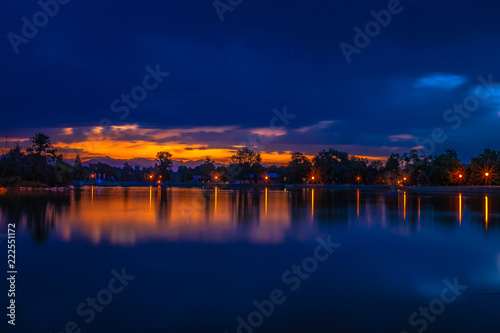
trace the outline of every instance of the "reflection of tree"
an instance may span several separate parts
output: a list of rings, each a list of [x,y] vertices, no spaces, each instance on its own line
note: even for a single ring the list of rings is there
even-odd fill
[[[157,200],[159,201],[158,210],[158,218],[159,224],[167,224],[171,220],[172,216],[172,200],[173,196],[172,192],[172,188],[159,187],[157,191],[158,192],[158,196]],[[182,212],[184,217],[185,221],[189,221],[189,216],[185,216],[184,212]]]
[[[0,210],[4,218],[3,224],[15,223],[18,228],[24,218],[26,222],[25,228],[31,231],[33,240],[37,243],[42,243],[47,239],[51,229],[54,227],[57,220],[63,209],[70,206],[71,198],[69,194],[62,193],[44,192],[43,194],[35,193],[9,193],[0,197]]]
[[[259,189],[247,189],[243,188],[238,191],[234,191],[231,195],[231,201],[232,213],[233,219],[237,221],[242,225],[248,224],[255,220],[259,220],[260,198],[262,194]]]
[[[300,189],[296,190],[291,190],[288,198],[289,200],[290,214],[293,218],[292,217],[291,223],[300,223],[304,221],[307,221],[309,213],[308,208],[308,204],[309,202],[305,196],[304,196],[306,189]]]
[[[329,189],[327,190],[314,191],[314,218],[318,223],[339,224],[343,224],[347,225],[348,221],[349,211],[353,206],[355,210],[356,201],[350,201],[349,195],[353,192],[343,191],[338,191]],[[311,206],[311,196],[308,199],[308,205]]]

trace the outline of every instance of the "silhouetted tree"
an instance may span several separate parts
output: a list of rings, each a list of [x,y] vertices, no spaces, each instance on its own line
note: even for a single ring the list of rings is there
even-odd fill
[[[310,176],[312,169],[312,164],[308,157],[299,152],[292,153],[291,160],[287,166],[287,182],[300,184],[301,183]]]
[[[85,169],[83,166],[79,155],[77,154],[74,162],[73,171],[73,179],[81,181],[84,180],[85,176]]]
[[[261,163],[262,160],[260,154],[255,152],[249,148],[245,147],[245,148],[238,149],[237,153],[231,156],[231,162],[230,167],[228,171],[235,177],[241,180],[250,178],[250,174],[254,174],[254,182],[258,182],[258,177],[263,171]]]
[[[170,180],[171,172],[173,165],[172,155],[168,152],[164,151],[161,151],[157,153],[155,161],[155,168],[160,177],[165,181],[169,181]]]
[[[314,167],[315,172],[317,173],[321,181],[326,184],[330,184],[336,181],[340,181],[337,179],[340,174],[340,169],[336,167],[338,167],[341,162],[345,163],[348,159],[348,153],[335,150],[330,148],[329,150],[323,150],[318,153],[313,159]]]

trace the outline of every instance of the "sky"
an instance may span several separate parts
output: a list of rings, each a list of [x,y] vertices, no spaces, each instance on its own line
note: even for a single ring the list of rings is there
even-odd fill
[[[168,150],[177,160],[197,160],[209,156],[223,164],[240,147],[247,146],[260,152],[265,163],[285,163],[295,150],[311,156],[323,149],[334,148],[362,157],[385,158],[392,153],[403,153],[415,148],[424,153],[438,154],[449,148],[455,148],[465,162],[486,148],[498,149],[500,134],[500,38],[499,2],[494,1],[392,0],[388,1],[332,0],[285,1],[211,0],[170,1],[19,0],[1,2],[0,7],[0,30],[3,34],[0,50],[0,129],[1,147],[27,144],[30,137],[39,132],[50,135],[53,143],[68,159],[80,154],[84,159],[108,156],[115,159],[153,158],[159,150]]]

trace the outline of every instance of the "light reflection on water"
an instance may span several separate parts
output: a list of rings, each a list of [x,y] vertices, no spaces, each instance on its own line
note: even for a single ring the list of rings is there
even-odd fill
[[[96,244],[103,242],[114,244],[129,245],[156,239],[171,241],[181,240],[218,242],[239,240],[243,239],[255,243],[281,243],[288,237],[304,238],[322,225],[342,225],[369,228],[377,226],[404,235],[408,235],[436,225],[441,225],[450,228],[470,228],[486,232],[495,227],[498,216],[494,203],[498,198],[492,195],[466,194],[425,194],[402,191],[390,193],[358,190],[305,189],[295,190],[248,189],[234,190],[187,188],[150,188],[113,188],[91,187],[66,193],[41,192],[10,192],[0,196],[0,213],[3,221],[19,221],[23,229],[33,232],[33,238],[41,241],[50,237],[57,237],[68,242],[74,237],[86,239]]]
[[[320,237],[342,244],[295,293],[287,293],[288,300],[256,332],[416,332],[407,321],[410,315],[440,295],[444,279],[452,280],[456,277],[469,287],[455,303],[447,305],[445,313],[429,326],[428,332],[498,332],[498,295],[481,295],[500,291],[500,259],[499,196],[495,194],[448,193],[443,194],[357,190],[323,189],[277,190],[270,188],[232,190],[188,188],[153,188],[87,188],[66,193],[52,192],[8,192],[0,195],[0,222],[5,232],[7,223],[17,222],[17,252],[22,274],[18,274],[19,332],[59,332],[70,319],[78,322],[85,332],[236,332],[237,316],[244,316],[254,310],[253,301],[265,299],[274,288],[287,288],[281,280],[283,272],[312,254]],[[88,326],[74,312],[78,304],[104,287],[109,279],[109,271],[123,267],[138,278]]]

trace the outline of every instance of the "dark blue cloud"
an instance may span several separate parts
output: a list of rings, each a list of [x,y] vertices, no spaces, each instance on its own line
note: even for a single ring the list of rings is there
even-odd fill
[[[436,127],[448,128],[449,124],[443,121],[443,113],[455,103],[461,103],[478,83],[477,76],[490,74],[500,82],[498,66],[500,23],[496,17],[500,4],[492,1],[435,1],[427,0],[401,1],[404,11],[391,17],[391,22],[347,63],[339,47],[340,42],[354,43],[354,26],[363,28],[373,18],[370,12],[387,8],[388,1],[244,1],[220,21],[211,1],[72,1],[59,7],[59,12],[15,53],[6,35],[10,32],[21,34],[23,15],[31,20],[40,7],[35,0],[5,1],[0,5],[0,30],[4,36],[0,45],[1,134],[15,136],[26,129],[89,126],[98,126],[101,120],[107,118],[114,124],[136,124],[158,128],[170,128],[180,126],[237,126],[250,129],[266,127],[273,116],[272,109],[287,106],[289,111],[298,116],[287,126],[288,134],[277,138],[276,142],[314,146],[358,145],[357,153],[363,154],[363,147],[391,147],[404,151],[416,145],[412,140],[391,140],[391,136],[408,135],[424,139]],[[438,150],[453,146],[466,158],[486,147],[496,148],[498,116],[495,100],[483,101],[478,110],[456,130],[448,131],[449,139]],[[141,83],[147,73],[145,67],[158,65],[171,74],[123,119],[111,110],[111,102]],[[294,130],[335,119],[331,126],[304,132]]]

